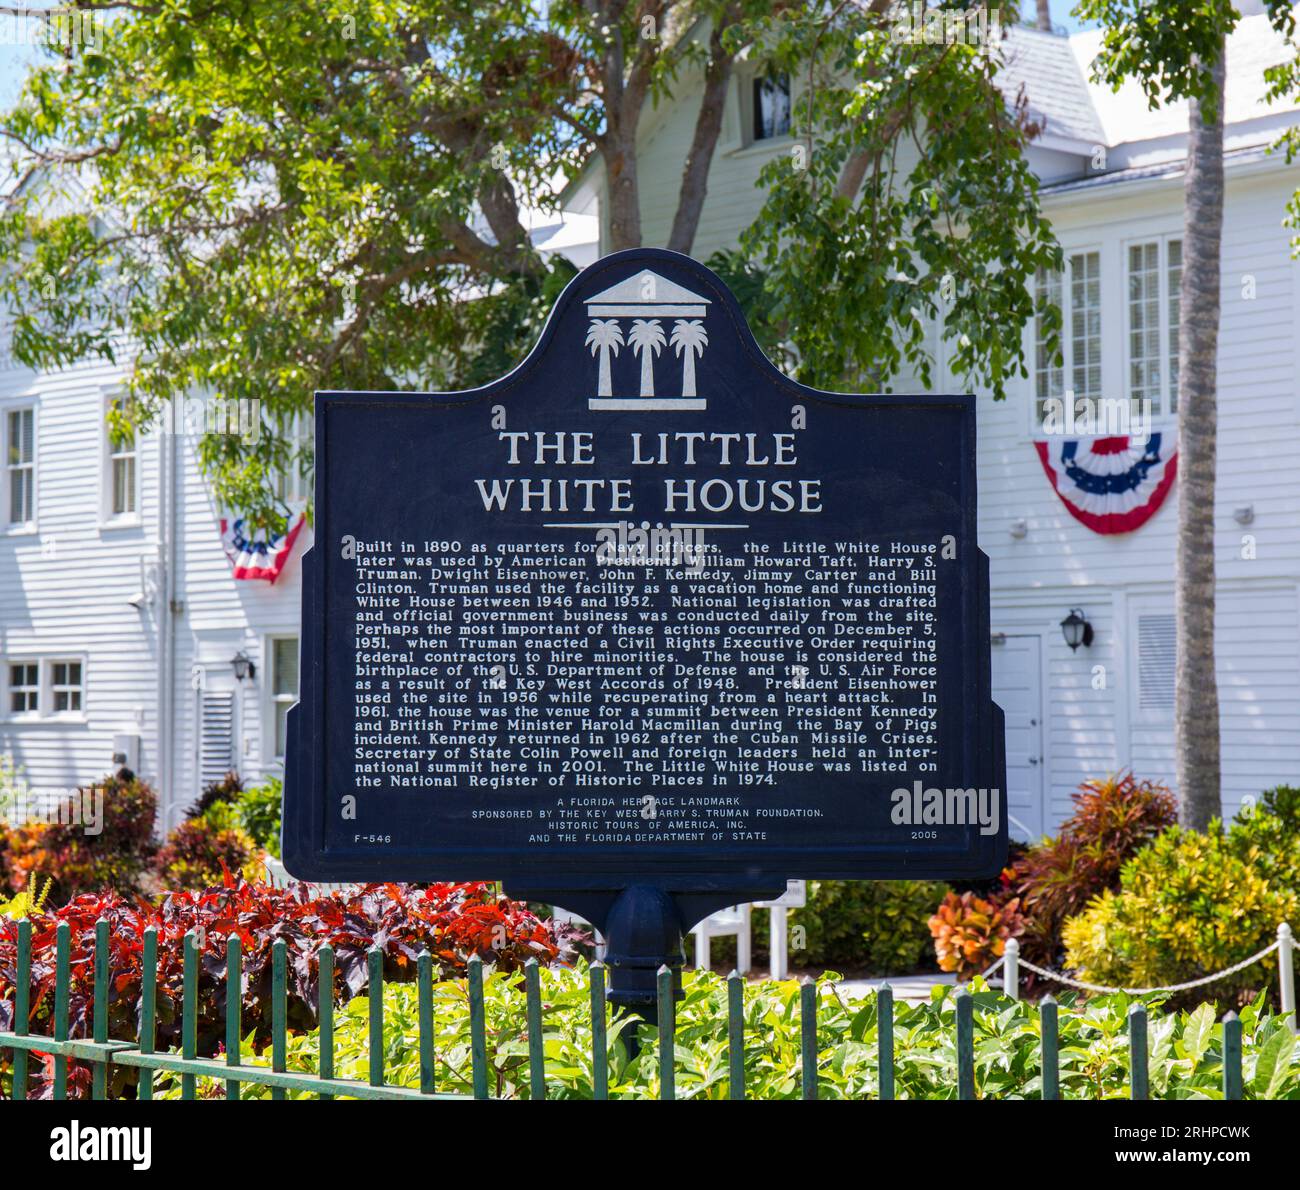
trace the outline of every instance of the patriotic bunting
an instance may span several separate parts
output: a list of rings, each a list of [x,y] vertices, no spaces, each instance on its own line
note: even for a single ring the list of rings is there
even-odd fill
[[[1176,434],[1172,431],[1152,433],[1144,439],[1127,436],[1114,436],[1082,440],[1042,441],[1034,442],[1040,461],[1059,498],[1074,517],[1096,533],[1108,535],[1131,532],[1142,526],[1162,505],[1175,479],[1177,466]]]
[[[238,580],[261,580],[274,583],[284,568],[305,520],[304,513],[300,512],[291,517],[285,532],[277,536],[268,537],[266,530],[258,530],[250,534],[245,531],[244,518],[239,518],[232,521],[222,518],[220,523],[223,547],[232,567],[233,577]]]

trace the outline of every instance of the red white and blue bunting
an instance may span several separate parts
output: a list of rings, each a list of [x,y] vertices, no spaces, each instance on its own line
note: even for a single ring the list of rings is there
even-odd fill
[[[238,580],[263,580],[273,584],[282,572],[304,523],[304,514],[300,512],[291,517],[284,533],[269,537],[264,529],[251,533],[246,532],[244,518],[229,520],[222,518],[220,523],[223,547],[232,567],[233,577]]]
[[[1080,440],[1039,441],[1034,444],[1043,467],[1056,492],[1072,516],[1096,533],[1108,535],[1131,532],[1142,526],[1162,505],[1175,479],[1177,467],[1177,439],[1174,431],[1152,433],[1144,439],[1124,435]]]

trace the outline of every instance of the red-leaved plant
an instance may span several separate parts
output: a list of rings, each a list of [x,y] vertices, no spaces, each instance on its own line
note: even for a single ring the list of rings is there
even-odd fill
[[[335,953],[335,1003],[344,1003],[367,987],[367,952],[373,945],[381,950],[386,981],[414,980],[418,955],[427,948],[445,978],[463,977],[470,955],[512,970],[534,957],[547,964],[562,956],[550,928],[521,903],[502,897],[486,882],[436,884],[422,888],[399,884],[377,884],[319,897],[310,896],[305,885],[277,888],[227,876],[225,885],[200,892],[173,892],[156,904],[111,893],[81,895],[58,910],[33,913],[30,1033],[51,1034],[55,987],[56,928],[63,921],[70,925],[71,991],[69,1002],[69,1037],[90,1037],[94,1005],[93,957],[96,922],[102,918],[109,922],[109,1038],[135,1041],[140,1020],[145,930],[153,926],[158,938],[157,1046],[163,1049],[180,1045],[184,937],[193,929],[199,942],[198,1053],[213,1056],[224,1036],[227,938],[237,935],[242,948],[241,1024],[261,1045],[270,1042],[272,945],[278,938],[287,942],[287,1021],[290,1031],[313,1028],[318,1000],[318,949],[329,942]],[[0,916],[0,1031],[13,1028],[19,922]],[[29,1072],[30,1097],[50,1097],[53,1060],[47,1059]],[[110,1095],[133,1095],[135,1071],[114,1065]],[[70,1062],[69,1094],[85,1095],[89,1084],[89,1066]],[[12,1057],[0,1050],[7,1068]]]

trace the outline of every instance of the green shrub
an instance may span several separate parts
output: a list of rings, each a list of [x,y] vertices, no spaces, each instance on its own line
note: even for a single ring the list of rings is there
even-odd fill
[[[35,886],[31,883],[40,877],[53,880],[50,899],[57,904],[84,893],[111,889],[127,896],[142,891],[144,878],[156,848],[153,835],[158,799],[152,787],[122,769],[117,776],[107,777],[70,797],[68,811],[61,816],[63,821],[19,824],[5,829],[0,856],[10,890],[17,892]],[[81,825],[81,808],[102,795],[103,828],[93,835]]]
[[[242,790],[234,803],[235,813],[239,824],[261,849],[279,859],[280,853],[280,836],[282,809],[282,781],[277,777],[271,777],[262,784]]]
[[[258,873],[260,855],[254,841],[239,827],[228,821],[233,815],[227,807],[212,807],[205,816],[186,820],[171,832],[155,857],[154,871],[164,891],[199,890],[222,884],[227,874],[255,879]]]
[[[1095,898],[1118,887],[1123,865],[1163,830],[1177,823],[1177,804],[1170,790],[1160,783],[1137,780],[1131,772],[1083,782],[1073,797],[1074,809],[1057,836],[1032,847],[1010,867],[1003,899],[1017,897],[1024,926],[1019,938],[1022,956],[1037,964],[1056,967],[1061,960],[1061,930],[1066,919],[1084,911]]]
[[[789,962],[795,968],[832,968],[867,975],[910,974],[925,967],[931,941],[927,921],[948,888],[944,883],[929,881],[854,881],[826,880],[808,882],[808,905],[788,912]],[[770,952],[770,914],[765,910],[755,910],[752,916],[753,955],[757,965],[767,963]],[[735,939],[723,937],[712,941],[711,956],[720,966],[735,962]]]
[[[1128,1009],[1132,999],[1121,995],[1094,999],[1080,1012],[1070,995],[1062,997],[1059,1024],[1061,1094],[1074,1100],[1129,1097]],[[1033,1004],[1011,1001],[977,980],[973,985],[976,1092],[982,1098],[1040,1098],[1040,1018]],[[799,985],[768,981],[744,986],[746,1094],[753,1099],[798,1099],[801,1095]],[[818,1031],[819,1098],[856,1099],[878,1097],[878,1025],[875,996],[851,1000],[834,991],[835,974],[819,983]],[[540,971],[547,1097],[555,1099],[591,1099],[593,1092],[592,1030],[586,968],[554,967]],[[727,1099],[729,1092],[726,981],[710,972],[683,973],[684,998],[677,1007],[675,1090],[678,1098]],[[899,1099],[956,1099],[955,1013],[951,989],[936,988],[929,1003],[894,1005],[895,1091]],[[1153,1099],[1221,1098],[1222,1031],[1208,1005],[1191,1014],[1153,1015],[1150,1030],[1149,1087]],[[489,1092],[501,1098],[529,1098],[530,1087],[522,973],[487,969],[483,975]],[[1244,1098],[1300,1099],[1300,1067],[1289,1025],[1253,1003],[1242,1010]],[[468,1094],[472,1088],[468,1005],[464,980],[438,982],[433,988],[434,1075],[437,1092]],[[653,1027],[617,1013],[609,1024],[607,1068],[609,1096],[622,1099],[655,1099],[659,1094],[658,1051]],[[383,1037],[385,1078],[396,1085],[419,1086],[418,1001],[414,987],[385,986]],[[369,1002],[360,996],[336,1014],[334,1040],[336,1075],[366,1081],[368,1074]],[[318,1033],[290,1037],[286,1062],[290,1071],[315,1072],[318,1068]],[[249,1043],[243,1049],[245,1063],[268,1065],[269,1053]],[[641,1057],[629,1059],[625,1035],[635,1028],[641,1037]],[[269,1090],[244,1082],[243,1098],[268,1098]],[[174,1079],[161,1090],[165,1097],[180,1095]],[[310,1097],[308,1092],[290,1091],[289,1097]]]
[[[1272,943],[1279,922],[1295,919],[1300,902],[1300,836],[1285,820],[1260,808],[1239,817],[1225,832],[1217,821],[1205,834],[1178,827],[1168,829],[1124,866],[1119,892],[1103,894],[1085,912],[1067,922],[1063,931],[1068,964],[1090,982],[1133,987],[1168,986],[1218,972]],[[1182,997],[1182,1002],[1214,996],[1220,1003],[1236,1004],[1275,980],[1276,959],[1272,956],[1257,965]]]

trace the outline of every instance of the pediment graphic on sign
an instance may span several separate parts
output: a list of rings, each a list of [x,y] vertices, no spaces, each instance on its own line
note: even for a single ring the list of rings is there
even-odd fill
[[[583,300],[590,318],[585,343],[596,360],[596,394],[588,400],[588,409],[611,411],[705,411],[708,399],[697,392],[696,361],[709,344],[705,320],[710,300],[648,269],[644,269]],[[615,362],[625,347],[639,366],[618,368]],[[667,348],[666,366],[655,363]]]

